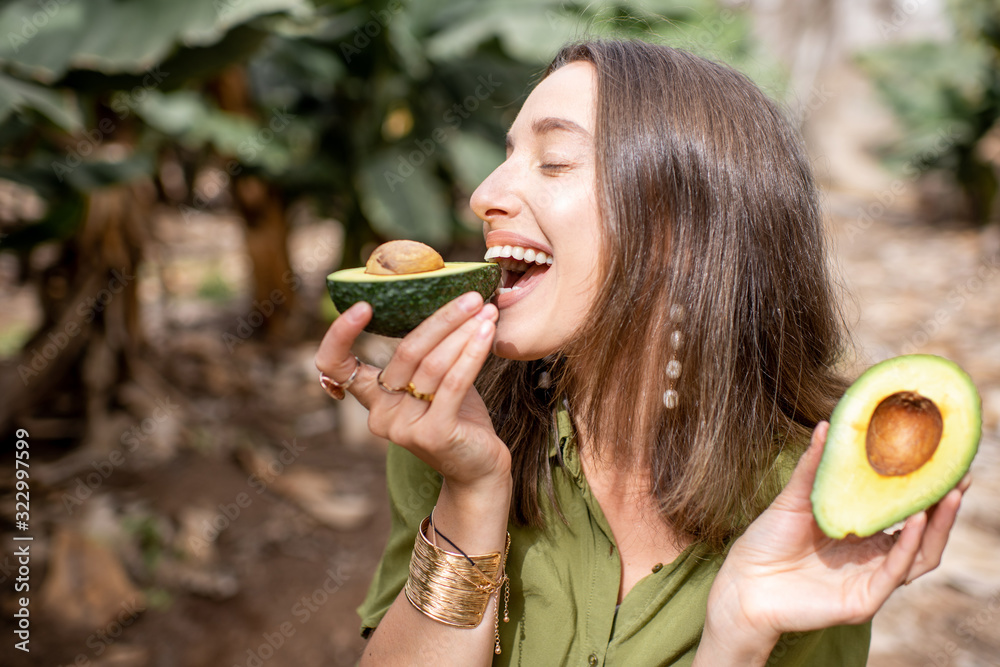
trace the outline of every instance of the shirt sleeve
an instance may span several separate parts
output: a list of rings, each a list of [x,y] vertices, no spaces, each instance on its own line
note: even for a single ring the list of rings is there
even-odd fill
[[[439,495],[441,484],[441,477],[437,472],[402,447],[390,443],[386,460],[386,474],[391,517],[391,527],[388,541],[364,600],[357,611],[361,619],[361,633],[364,638],[369,637],[405,585],[411,555],[420,522],[429,515]]]

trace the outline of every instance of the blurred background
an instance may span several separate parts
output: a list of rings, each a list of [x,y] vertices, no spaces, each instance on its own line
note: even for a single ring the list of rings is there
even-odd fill
[[[366,414],[352,398],[335,405],[317,385],[312,355],[333,313],[323,276],[339,267],[359,265],[377,242],[410,237],[433,244],[447,259],[478,259],[483,251],[480,226],[467,208],[470,192],[503,159],[503,135],[532,83],[563,42],[586,36],[641,37],[689,49],[738,67],[784,104],[807,140],[821,182],[833,257],[856,347],[850,373],[889,356],[920,351],[948,356],[970,371],[983,399],[984,437],[963,511],[940,569],[894,595],[876,621],[870,666],[999,665],[1000,650],[1000,269],[997,190],[1000,158],[1000,8],[995,0],[651,0],[635,2],[436,0],[16,0],[0,5],[0,436],[3,440],[0,584],[2,665],[191,666],[354,665],[362,646],[355,615],[388,532],[382,443],[366,433]],[[30,655],[12,648],[19,594],[15,536],[30,536]],[[384,363],[392,343],[370,336],[358,346],[364,359]],[[28,482],[31,502],[27,528],[14,522],[16,493]],[[30,443],[30,472],[14,467],[17,433]]]

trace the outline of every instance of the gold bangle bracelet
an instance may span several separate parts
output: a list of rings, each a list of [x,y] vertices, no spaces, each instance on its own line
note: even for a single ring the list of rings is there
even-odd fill
[[[420,523],[409,568],[409,575],[404,589],[407,598],[416,609],[433,620],[451,626],[469,629],[478,627],[483,619],[491,597],[497,595],[495,626],[495,652],[499,655],[499,592],[506,584],[504,621],[508,621],[509,581],[504,568],[510,544],[510,537],[508,532],[504,553],[466,556],[444,551],[428,540],[425,531],[430,521],[429,516]]]

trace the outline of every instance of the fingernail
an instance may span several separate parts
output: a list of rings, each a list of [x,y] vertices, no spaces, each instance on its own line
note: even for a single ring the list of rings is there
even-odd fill
[[[490,306],[492,304],[485,304],[479,311],[476,315],[476,318],[483,321],[491,321],[493,317],[493,310]]]
[[[476,292],[469,292],[460,297],[459,305],[463,310],[470,311],[481,306],[482,304],[482,297]]]
[[[360,320],[363,316],[367,303],[362,301],[358,301],[346,310],[342,315],[348,317],[350,321],[356,322]]]
[[[478,337],[481,339],[488,339],[492,337],[493,333],[493,325],[491,321],[484,321],[480,326],[477,332]]]

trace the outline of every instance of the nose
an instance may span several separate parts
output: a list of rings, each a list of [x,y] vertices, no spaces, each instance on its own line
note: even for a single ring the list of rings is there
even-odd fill
[[[519,214],[521,207],[520,199],[513,187],[508,161],[500,165],[476,188],[470,199],[470,205],[474,213],[481,219],[491,224],[498,221],[515,217]]]

